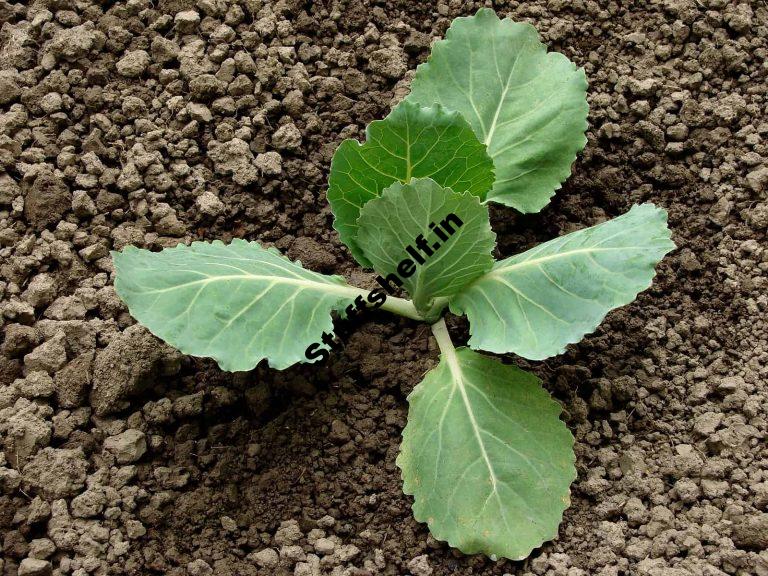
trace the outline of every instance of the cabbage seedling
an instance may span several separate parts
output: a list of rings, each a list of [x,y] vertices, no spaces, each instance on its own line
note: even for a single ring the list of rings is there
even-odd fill
[[[499,19],[492,10],[482,9],[475,16],[458,18],[416,72],[410,95],[384,119],[368,125],[365,143],[344,140],[333,157],[327,194],[341,238],[361,265],[373,268],[384,280],[398,270],[400,282],[412,299],[378,296],[382,310],[430,323],[441,352],[439,362],[409,394],[409,414],[397,462],[417,520],[427,523],[434,536],[465,552],[520,560],[556,534],[576,476],[573,437],[559,418],[561,410],[534,375],[482,353],[514,354],[536,361],[555,355],[594,330],[610,310],[629,303],[652,282],[655,266],[673,247],[665,211],[650,204],[637,205],[615,219],[565,235],[508,258],[494,261],[495,236],[490,226],[488,203],[497,202],[527,213],[541,210],[570,173],[570,166],[586,142],[587,88],[584,72],[560,54],[548,52],[531,25]],[[254,241],[233,241],[194,242],[154,253],[130,247],[114,254],[116,289],[134,317],[161,338],[185,353],[214,358],[224,370],[250,370],[264,359],[277,370],[308,360],[305,350],[333,328],[331,312],[349,313],[369,292],[347,284],[343,278],[315,273]],[[471,335],[466,347],[454,348],[443,318],[446,311],[468,317]],[[462,223],[448,235],[428,236],[449,213]],[[401,267],[416,238],[423,256]]]

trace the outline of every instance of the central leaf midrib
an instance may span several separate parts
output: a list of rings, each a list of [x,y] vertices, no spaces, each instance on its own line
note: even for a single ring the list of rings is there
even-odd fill
[[[505,266],[501,266],[492,270],[479,279],[493,276],[497,276],[501,273],[525,267],[529,265],[536,265],[545,262],[580,254],[591,254],[597,252],[612,252],[628,250],[647,250],[649,247],[633,246],[628,247],[602,248],[580,248],[545,256],[528,259]]]
[[[490,129],[487,134],[484,143],[489,147],[495,132],[500,112],[509,89],[511,80],[519,60],[524,50],[521,48],[518,53],[514,63],[510,70],[503,90],[500,97],[492,122]],[[493,47],[494,59],[496,59],[495,38],[492,34],[491,38],[494,42]],[[498,71],[498,65],[497,67],[497,73]]]
[[[346,295],[357,295],[359,291],[351,287],[330,283],[324,283],[313,280],[294,278],[286,278],[278,276],[270,276],[249,274],[239,275],[226,275],[211,277],[179,284],[165,288],[148,290],[142,292],[153,294],[158,293],[166,293],[192,286],[234,280],[241,280],[258,282],[263,281],[275,284],[279,283],[296,286],[313,288],[318,291],[327,292],[333,292]]]
[[[443,351],[450,372],[457,388],[458,388],[476,440],[480,449],[482,457],[486,465],[491,481],[491,490],[482,509],[484,509],[491,497],[495,496],[502,512],[502,517],[508,530],[511,530],[503,512],[504,507],[497,486],[499,482],[482,438],[482,430],[478,424],[472,409],[471,403],[464,384],[464,376],[455,348],[450,348]],[[530,511],[530,506],[520,493],[516,493],[522,504]],[[539,525],[538,521],[533,523]],[[451,393],[450,398],[454,395]]]
[[[405,183],[410,182],[412,175],[411,151],[410,132],[410,124],[408,120],[408,116],[407,112],[405,116],[406,138],[405,146],[406,148],[406,170]]]
[[[497,480],[493,466],[488,455],[480,433],[480,429],[475,418],[463,380],[463,375],[455,349],[449,349],[444,352],[449,369],[461,395],[473,432],[490,475],[492,487],[492,493],[498,494],[496,486]]]
[[[461,295],[467,293],[485,280],[490,279],[497,281],[505,273],[532,265],[541,265],[541,263],[555,260],[579,254],[590,254],[596,252],[648,249],[643,247],[618,247],[616,248],[584,248],[576,249],[522,261],[493,269],[479,277],[466,287]]]

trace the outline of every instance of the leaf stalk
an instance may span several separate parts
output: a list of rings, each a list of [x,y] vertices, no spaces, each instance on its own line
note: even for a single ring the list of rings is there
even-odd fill
[[[441,317],[439,320],[431,325],[431,329],[442,355],[447,358],[451,358],[455,357],[455,348],[450,337],[444,318]]]
[[[424,321],[425,319],[418,311],[412,301],[406,299],[388,296],[381,308],[382,309],[395,314],[419,321]]]
[[[421,321],[426,321],[425,317],[418,311],[412,301],[406,299],[390,296],[388,295],[385,301],[380,307],[380,309],[411,319]],[[354,299],[359,296],[362,296],[364,300],[368,295],[370,291],[354,286],[346,284],[326,287],[326,289],[342,296]]]

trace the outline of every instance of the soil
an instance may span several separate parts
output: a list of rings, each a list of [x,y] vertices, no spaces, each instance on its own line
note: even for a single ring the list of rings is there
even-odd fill
[[[425,326],[377,315],[350,338],[345,350],[323,366],[224,374],[210,361],[180,356],[135,324],[113,291],[110,252],[130,244],[155,249],[195,239],[249,238],[272,244],[317,271],[340,273],[361,286],[372,286],[372,274],[359,270],[333,230],[324,188],[332,152],[344,137],[363,138],[364,127],[405,94],[413,70],[455,16],[475,13],[481,2],[172,0],[0,2],[0,381],[0,575],[61,575],[443,575],[662,576],[768,575],[768,361],[767,284],[768,174],[768,6],[763,1],[667,0],[660,2],[537,1],[494,3],[499,13],[535,24],[547,44],[585,68],[590,84],[590,141],[556,199],[538,215],[523,216],[501,206],[492,210],[500,257],[624,212],[636,202],[652,201],[668,209],[677,250],[660,265],[654,284],[631,305],[611,313],[599,329],[563,355],[538,364],[507,358],[536,373],[564,407],[564,417],[576,436],[578,476],[559,536],[522,563],[462,555],[430,537],[425,526],[414,521],[394,462],[407,411],[406,395],[436,361],[436,346]],[[456,340],[467,340],[465,321],[449,319]]]

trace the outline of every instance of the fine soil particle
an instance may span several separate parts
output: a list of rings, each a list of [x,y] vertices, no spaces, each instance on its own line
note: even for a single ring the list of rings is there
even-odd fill
[[[558,357],[537,364],[509,358],[537,374],[560,402],[576,440],[578,478],[558,538],[519,563],[463,555],[430,537],[426,526],[414,521],[394,462],[407,413],[406,395],[437,360],[428,327],[374,313],[327,365],[226,374],[209,361],[181,356],[139,328],[115,294],[110,252],[131,245],[155,250],[195,239],[248,238],[270,244],[319,271],[342,274],[359,285],[372,286],[373,275],[359,270],[333,230],[325,189],[331,156],[344,137],[363,138],[365,124],[384,115],[407,91],[412,72],[455,16],[474,14],[480,2],[173,0],[0,2],[0,446],[0,575],[396,575],[707,576],[768,574],[768,453],[765,442],[768,396],[767,101],[768,7],[762,2],[668,0],[656,3],[551,0],[493,3],[501,14],[536,25],[546,43],[585,68],[590,84],[590,139],[569,180],[541,214],[522,216],[504,207],[491,208],[500,257],[624,212],[634,203],[652,201],[668,209],[677,250],[662,263],[653,285],[634,304],[611,313],[596,332]],[[453,317],[448,324],[459,343],[468,337],[466,321]]]

